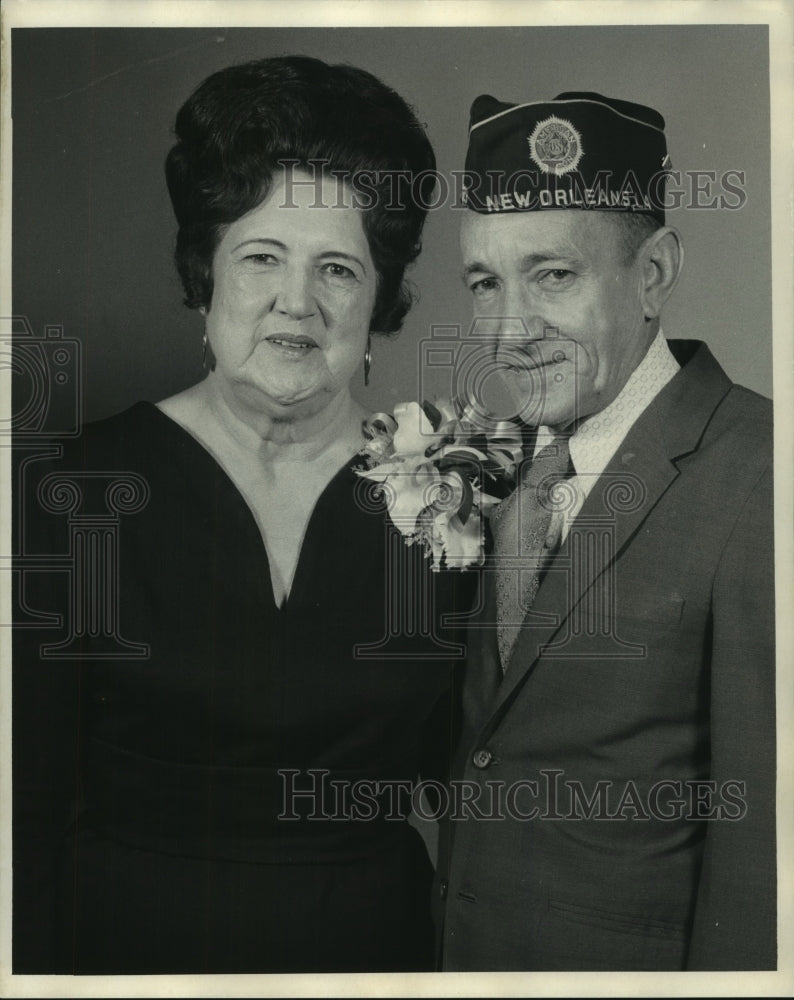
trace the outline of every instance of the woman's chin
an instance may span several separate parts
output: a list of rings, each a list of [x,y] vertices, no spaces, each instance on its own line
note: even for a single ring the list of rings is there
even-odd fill
[[[297,419],[301,417],[313,415],[323,410],[331,401],[335,394],[331,387],[321,382],[297,383],[289,383],[246,384],[235,393],[242,398],[246,406],[263,414],[281,418]]]

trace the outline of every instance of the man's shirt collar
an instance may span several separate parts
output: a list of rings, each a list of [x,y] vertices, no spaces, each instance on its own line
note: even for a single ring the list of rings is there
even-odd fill
[[[585,419],[570,438],[570,454],[577,477],[582,477],[585,492],[589,492],[589,487],[604,470],[633,425],[662,389],[677,373],[679,366],[672,354],[660,329],[641,362],[634,371],[617,397],[603,410]],[[549,427],[539,427],[535,451],[549,443],[555,436]]]

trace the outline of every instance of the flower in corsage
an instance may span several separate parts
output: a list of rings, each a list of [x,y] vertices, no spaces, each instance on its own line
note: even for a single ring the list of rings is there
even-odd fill
[[[422,543],[434,569],[453,567],[464,569],[484,561],[484,516],[510,491],[522,455],[520,431],[515,424],[505,421],[482,423],[472,411],[463,410],[448,400],[429,403],[408,402],[396,405],[393,417],[380,412],[364,423],[366,468],[358,470],[359,474],[379,484],[386,501],[390,518],[409,543]]]

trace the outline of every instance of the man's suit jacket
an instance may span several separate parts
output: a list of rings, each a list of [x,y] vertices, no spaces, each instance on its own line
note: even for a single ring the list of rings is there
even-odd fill
[[[541,585],[504,675],[498,659],[492,603],[484,598],[472,627],[463,697],[463,731],[440,848],[436,893],[445,970],[770,969],[776,964],[774,575],[772,514],[771,403],[730,381],[703,344],[672,343],[682,368],[637,421],[588,497]]]

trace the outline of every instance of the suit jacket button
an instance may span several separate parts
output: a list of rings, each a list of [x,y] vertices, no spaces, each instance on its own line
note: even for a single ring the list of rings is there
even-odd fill
[[[439,887],[439,894],[442,901],[446,900],[448,891],[448,880],[441,880]]]
[[[485,769],[489,767],[493,760],[493,754],[488,748],[481,748],[474,752],[472,759],[474,766],[479,769]]]

